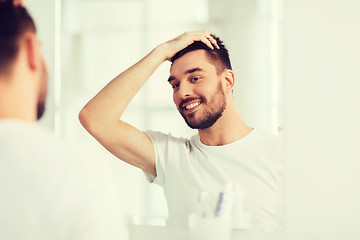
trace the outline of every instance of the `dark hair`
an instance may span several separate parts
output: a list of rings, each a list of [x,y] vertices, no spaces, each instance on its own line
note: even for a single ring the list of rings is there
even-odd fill
[[[27,31],[31,31],[36,32],[35,24],[32,18],[28,12],[25,7],[18,5],[14,6],[13,0],[0,0],[0,73],[6,71],[10,67],[16,56],[18,52],[19,46],[19,41],[21,36]]]
[[[218,74],[222,72],[225,69],[232,69],[228,51],[223,43],[223,41],[221,40],[216,36],[212,34],[210,35],[216,40],[218,45],[220,49],[214,48],[215,49],[210,49],[207,45],[200,41],[196,41],[190,45],[178,52],[172,57],[171,61],[172,63],[187,53],[193,51],[202,49],[206,51],[207,55],[212,62],[216,62],[214,64],[217,70]]]

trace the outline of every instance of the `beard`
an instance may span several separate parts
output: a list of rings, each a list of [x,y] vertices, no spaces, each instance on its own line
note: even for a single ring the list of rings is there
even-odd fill
[[[226,100],[224,91],[223,91],[221,83],[219,83],[218,90],[214,95],[213,101],[209,102],[204,99],[204,97],[194,98],[183,100],[180,104],[182,107],[184,103],[198,99],[201,100],[201,106],[204,112],[198,119],[195,118],[195,114],[200,114],[196,112],[188,114],[184,114],[183,111],[179,110],[180,113],[189,127],[193,129],[206,129],[211,127],[222,115],[226,107]]]
[[[40,120],[44,114],[45,113],[46,99],[47,95],[48,77],[46,65],[43,59],[42,73],[41,78],[40,82],[41,81],[40,85],[39,94],[37,106],[37,120]]]
[[[41,101],[43,102],[38,102],[37,107],[37,120],[40,120],[43,116],[45,112],[45,101]]]

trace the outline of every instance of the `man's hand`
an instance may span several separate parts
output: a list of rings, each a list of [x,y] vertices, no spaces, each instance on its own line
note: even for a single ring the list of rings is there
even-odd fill
[[[165,60],[171,60],[172,57],[178,52],[190,45],[196,41],[200,41],[207,45],[210,49],[214,49],[214,47],[215,47],[219,49],[219,47],[216,41],[210,34],[208,31],[188,31],[190,32],[186,32],[179,36],[162,44],[157,47],[161,48],[163,52],[164,51]]]

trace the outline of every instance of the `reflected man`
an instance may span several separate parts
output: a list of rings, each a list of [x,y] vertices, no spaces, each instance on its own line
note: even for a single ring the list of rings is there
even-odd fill
[[[145,57],[115,78],[100,91],[82,110],[79,115],[81,123],[101,144],[118,158],[143,170],[150,182],[156,183],[163,187],[169,210],[169,223],[181,225],[185,225],[189,214],[198,212],[197,197],[198,192],[206,191],[209,196],[209,204],[215,209],[218,196],[228,182],[240,184],[245,196],[244,209],[252,214],[251,229],[273,231],[280,230],[281,174],[278,168],[277,147],[278,141],[276,136],[248,126],[244,123],[236,110],[232,94],[235,80],[227,50],[220,39],[206,31],[195,31],[185,33],[156,47]],[[171,135],[152,131],[143,132],[120,120],[122,114],[134,96],[159,66],[168,59],[172,64],[168,81],[173,90],[173,100],[182,117],[190,127],[198,130],[198,134],[189,139],[176,138]]]

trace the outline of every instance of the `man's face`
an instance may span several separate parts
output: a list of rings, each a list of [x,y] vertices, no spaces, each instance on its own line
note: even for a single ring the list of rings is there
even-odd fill
[[[226,107],[226,99],[222,83],[215,67],[209,60],[205,50],[197,50],[188,53],[173,62],[170,74],[169,82],[173,88],[173,99],[181,115],[182,115],[189,127],[196,129],[205,129],[211,127],[221,116]]]

